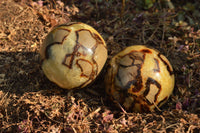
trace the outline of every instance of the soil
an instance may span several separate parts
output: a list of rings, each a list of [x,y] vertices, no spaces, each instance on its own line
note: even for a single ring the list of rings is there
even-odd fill
[[[87,1],[87,0],[63,2],[59,1],[50,1],[14,0],[1,0],[0,3],[0,132],[50,132],[54,133],[61,132],[146,132],[190,132],[196,133],[200,132],[200,38],[199,19],[194,19],[196,25],[191,25],[186,21],[178,22],[176,18],[179,9],[169,9],[163,8],[159,11],[154,8],[148,10],[136,9],[135,3],[130,1],[123,3],[125,1]],[[174,69],[176,82],[173,94],[164,106],[151,112],[143,113],[126,112],[123,108],[116,107],[105,93],[104,78],[107,65],[111,57],[126,47],[137,44],[145,45],[156,48],[169,59]],[[103,37],[106,41],[109,55],[107,63],[98,78],[91,85],[79,90],[64,90],[48,80],[41,69],[41,65],[39,51],[43,41],[48,32],[56,25],[69,22],[71,21],[77,21],[86,23],[94,27]]]

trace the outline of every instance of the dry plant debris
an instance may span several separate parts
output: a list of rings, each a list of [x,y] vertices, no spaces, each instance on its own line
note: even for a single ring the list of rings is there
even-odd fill
[[[200,32],[199,11],[200,3],[197,1],[190,3],[183,1],[167,3],[163,0],[156,2],[145,3],[141,4],[142,1],[120,0],[113,1],[89,0],[72,1],[48,0],[1,0],[0,3],[0,132],[50,132],[54,133],[65,132],[73,133],[80,132],[117,132],[178,132],[198,133],[200,130]],[[171,62],[175,72],[176,83],[173,95],[169,100],[165,106],[152,112],[142,114],[126,112],[125,110],[116,108],[105,94],[103,80],[106,66],[95,82],[84,89],[70,91],[64,90],[49,81],[44,75],[40,67],[39,54],[40,46],[46,34],[50,31],[52,27],[58,24],[69,22],[70,21],[80,21],[88,24],[92,26],[100,32],[106,41],[109,53],[109,59],[118,52],[128,46],[138,44],[144,44],[160,50]]]

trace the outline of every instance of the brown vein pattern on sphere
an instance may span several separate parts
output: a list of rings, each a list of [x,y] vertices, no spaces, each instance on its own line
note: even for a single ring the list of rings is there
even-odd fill
[[[170,75],[173,75],[174,73],[172,68],[168,61],[167,62],[165,58],[164,60],[161,56],[164,56],[160,53],[159,52],[158,56],[163,62],[167,67],[168,72],[169,70]]]
[[[91,27],[85,24],[81,23],[72,23],[60,25],[54,28],[49,34],[44,42],[43,46],[41,49],[41,56],[43,61],[42,65],[46,60],[46,66],[43,65],[43,70],[47,76],[50,80],[56,83],[63,88],[71,89],[72,88],[81,88],[93,81],[100,72],[104,65],[107,58],[107,50],[106,45],[103,39],[97,31]],[[67,83],[71,84],[73,85],[68,85]],[[45,53],[45,56],[42,54]],[[82,79],[82,81],[79,80]]]
[[[173,70],[167,58],[162,55],[156,50],[140,45],[135,45],[137,46],[132,46],[128,47],[113,57],[110,62],[109,67],[107,71],[105,83],[107,92],[111,97],[111,99],[118,101],[126,110],[134,111],[139,112],[145,112],[153,110],[156,106],[154,105],[161,106],[166,102],[173,90],[174,86],[174,79]]]

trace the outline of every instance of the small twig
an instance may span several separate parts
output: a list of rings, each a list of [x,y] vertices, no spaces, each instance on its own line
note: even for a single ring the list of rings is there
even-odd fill
[[[198,128],[198,126],[192,125],[190,125],[188,129],[187,133],[192,133],[196,127],[197,130]]]
[[[163,27],[162,36],[162,40],[160,46],[162,49],[163,47],[163,45],[165,32],[166,24],[165,26],[166,17],[165,16],[166,10],[164,8],[164,14],[163,23]]]
[[[144,30],[145,32],[144,27],[143,25],[142,30],[142,39],[144,44],[146,44],[145,38],[144,35]]]
[[[122,40],[127,40],[138,41],[136,39],[130,38],[126,37],[128,38],[116,38],[117,41]]]
[[[90,113],[85,117],[83,121],[89,117],[92,119],[93,119],[94,115],[98,113],[101,109],[101,107],[98,108],[94,111]]]
[[[178,125],[178,123],[174,123],[176,124],[172,124],[166,127],[166,129],[171,128]]]
[[[143,29],[143,34],[144,44],[145,44],[151,40],[154,40],[152,39],[154,35],[157,31],[160,25],[160,21],[159,19],[158,26],[157,24],[156,28],[151,35],[147,40],[148,41],[145,41],[144,36],[144,31]]]
[[[115,101],[116,104],[117,102],[117,104],[123,112],[123,113],[127,114],[127,113],[123,107],[122,107],[118,101]]]
[[[153,103],[154,105],[158,110],[159,111],[161,112],[161,110],[155,103],[154,101]]]
[[[93,95],[98,96],[99,96],[99,93],[91,89],[86,89],[87,92]]]
[[[120,14],[121,24],[123,25],[124,24],[123,20],[124,12],[125,4],[125,0],[122,0],[121,13]]]
[[[160,116],[162,119],[162,123],[165,124],[165,120],[166,121],[164,117],[161,115]]]
[[[49,119],[56,123],[60,124],[61,122],[53,119],[48,116],[46,112],[40,111],[40,112],[44,113],[45,116]]]
[[[18,126],[22,123],[15,123],[7,125],[6,125],[0,128],[2,129],[0,131],[2,132],[7,129],[13,126]]]

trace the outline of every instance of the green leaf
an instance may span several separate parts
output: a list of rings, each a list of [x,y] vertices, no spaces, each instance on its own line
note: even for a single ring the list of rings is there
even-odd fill
[[[151,8],[155,2],[154,0],[145,0],[145,7],[143,8],[147,9]]]

